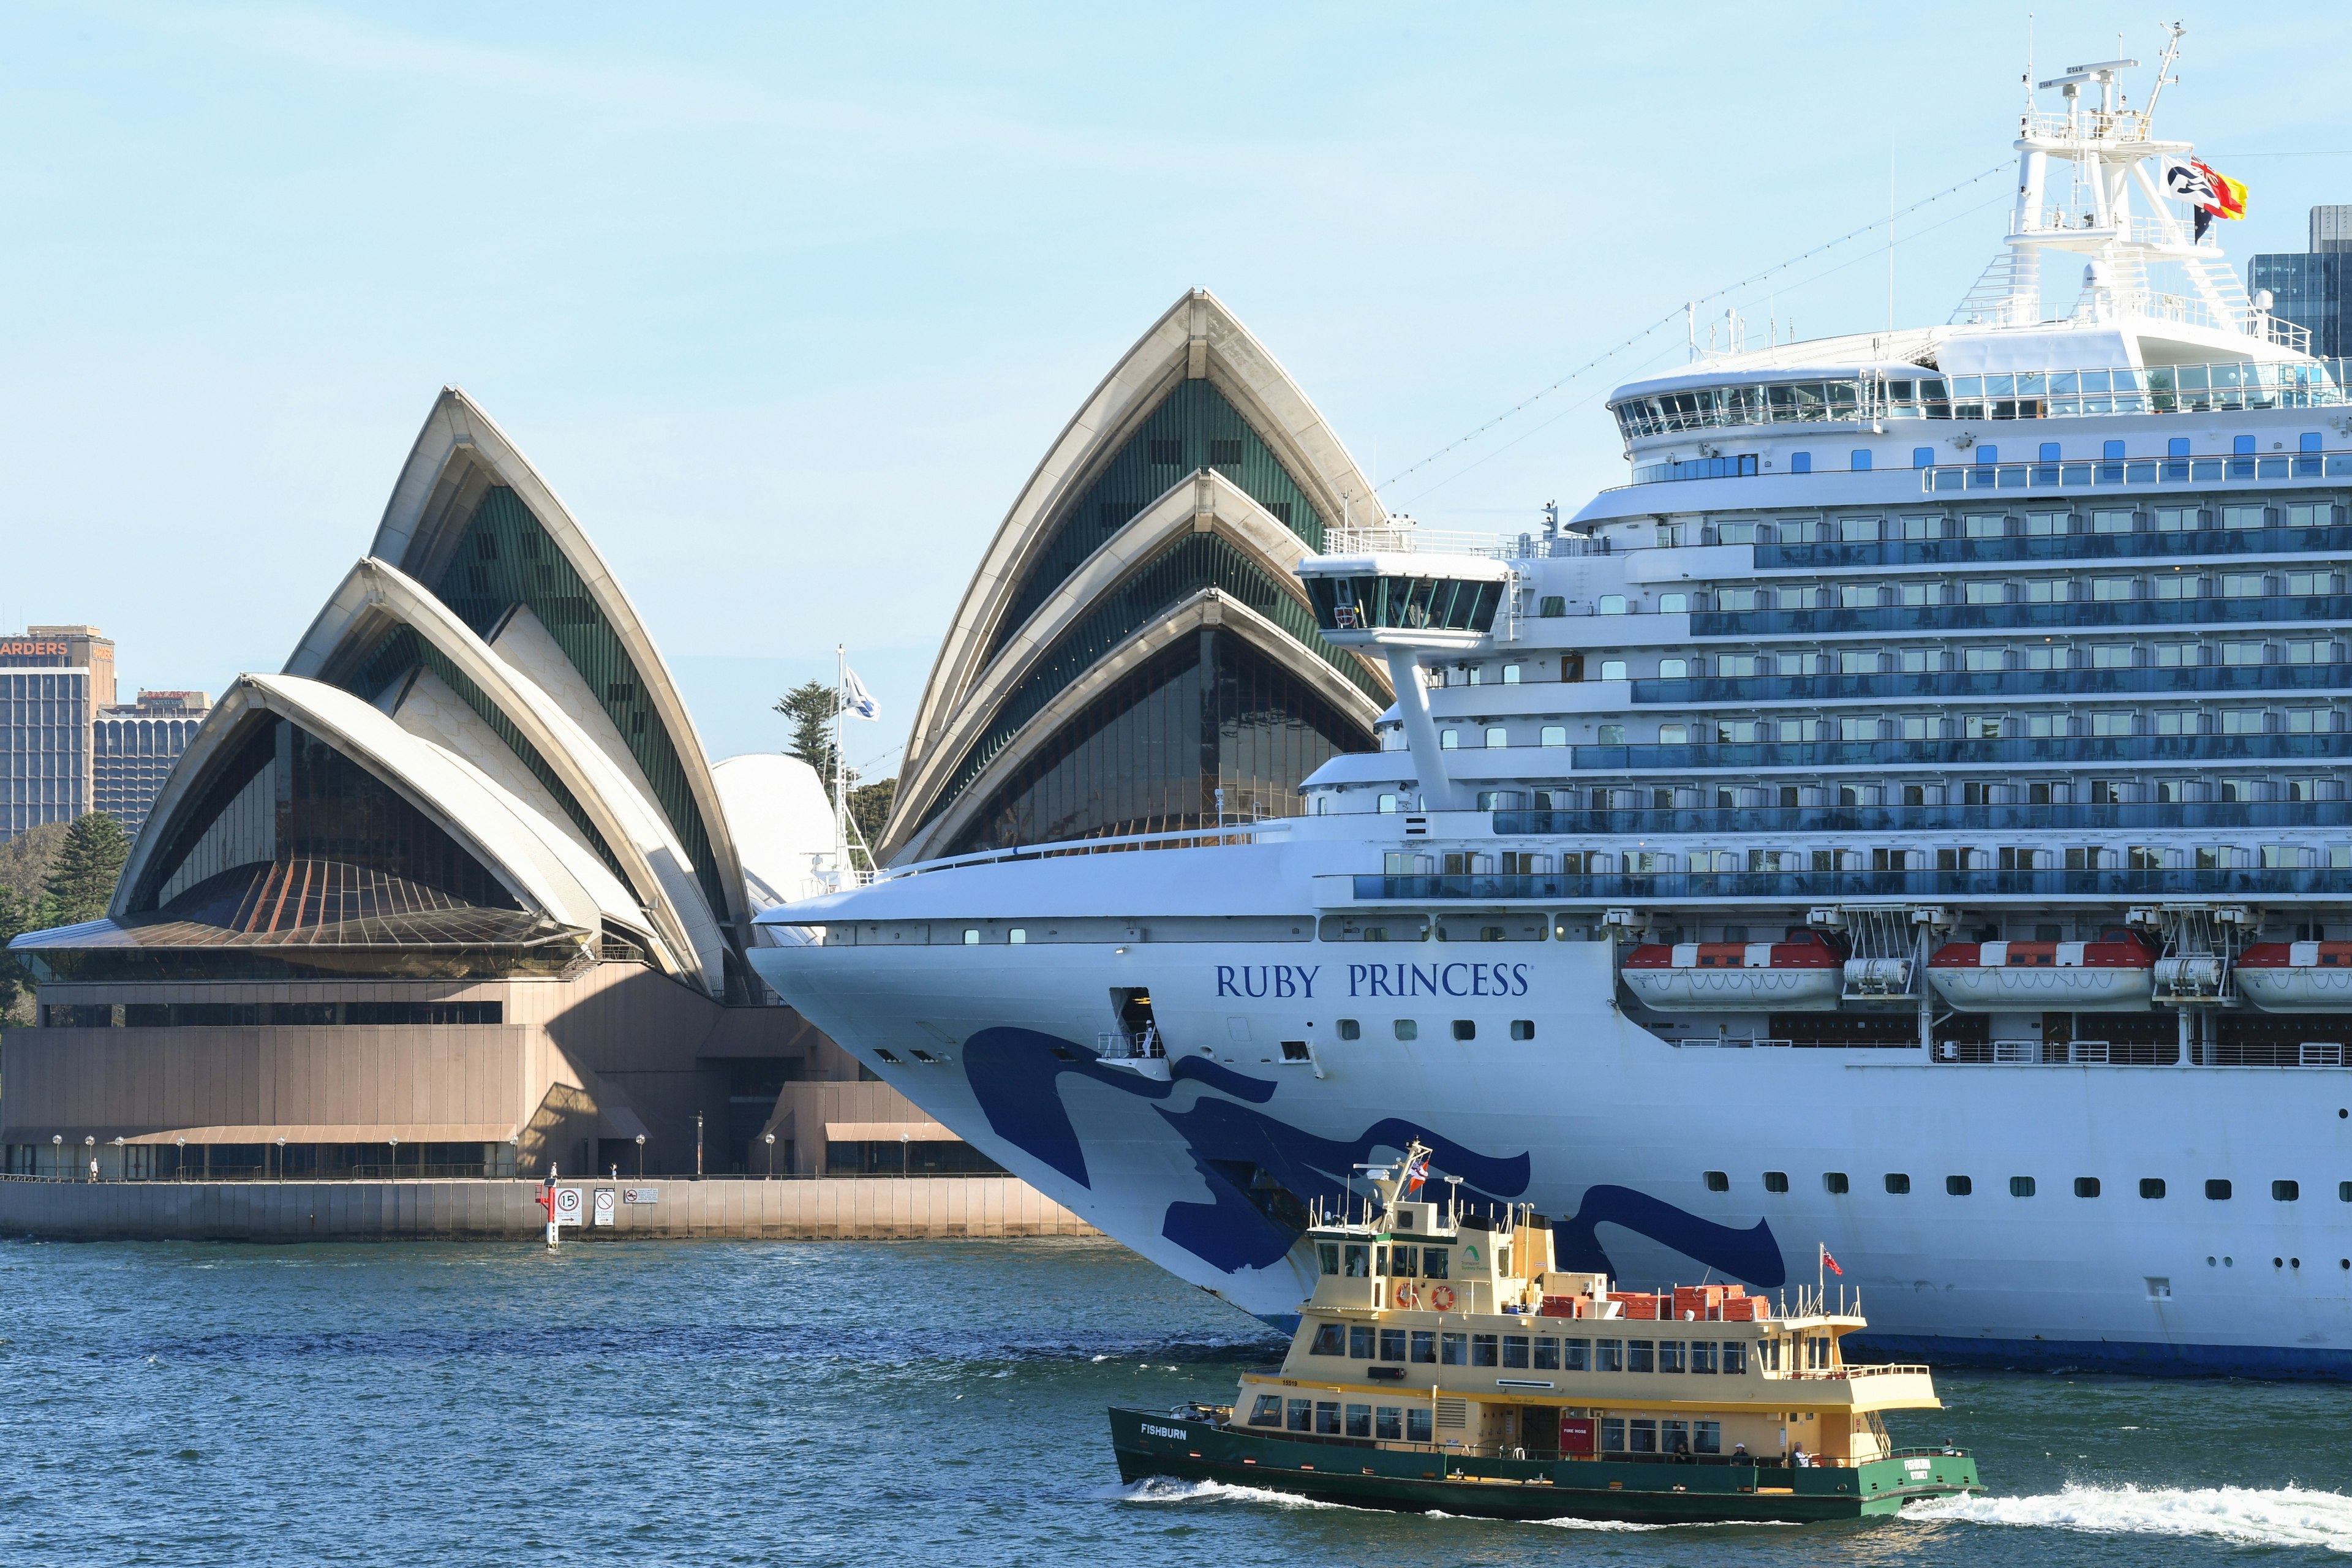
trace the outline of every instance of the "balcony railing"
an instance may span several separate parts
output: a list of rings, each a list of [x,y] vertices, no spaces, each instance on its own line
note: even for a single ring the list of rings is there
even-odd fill
[[[1575,771],[1615,773],[1736,769],[1796,769],[2156,763],[2203,763],[2272,761],[2338,761],[2352,753],[2352,732],[2278,733],[1733,742],[1672,744],[1578,745],[1570,749]]]
[[[1688,872],[1561,874],[1356,875],[1352,879],[1353,899],[1365,902],[1537,901],[1586,904],[1743,900],[1792,903],[1817,900],[2023,898],[2118,900],[2138,899],[2338,899],[2352,895],[2352,868],[2184,868],[2159,869],[1777,872]]]
[[[1812,570],[1898,566],[1961,566],[2032,562],[2058,562],[2257,554],[2339,553],[2352,550],[2352,527],[2310,527],[2028,535],[1979,538],[1765,543],[1755,545],[1754,564],[1758,570]]]
[[[1497,837],[1593,836],[1643,837],[1672,835],[1857,834],[1933,832],[2080,832],[2299,829],[2352,826],[2352,800],[2299,802],[2104,803],[1916,805],[1830,805],[1787,807],[1705,807],[1572,810],[1497,810],[1492,814],[1493,830]]]
[[[2054,698],[2100,695],[2336,690],[2352,687],[2352,663],[2163,668],[1908,672],[1822,675],[1634,679],[1631,698],[1635,705],[1688,706],[1848,700],[1895,701],[1987,698]]]
[[[2044,489],[2116,484],[2232,482],[2352,476],[2352,453],[2269,455],[2043,463],[1975,463],[1919,467],[1922,489],[1933,492]]]
[[[1926,634],[2003,630],[2077,630],[2085,627],[2343,621],[2352,617],[2352,595],[1908,605],[1844,608],[1692,612],[1689,627],[1694,637],[1803,637],[1843,633]]]

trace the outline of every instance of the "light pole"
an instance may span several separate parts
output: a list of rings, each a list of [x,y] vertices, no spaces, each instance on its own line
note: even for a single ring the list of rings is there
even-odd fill
[[[397,1180],[398,1173],[398,1138],[394,1136],[389,1139],[391,1156],[391,1179]]]
[[[644,1160],[646,1139],[646,1134],[640,1132],[635,1138],[637,1152],[638,1174],[642,1181],[645,1174]]]
[[[185,1181],[185,1169],[184,1150],[186,1142],[185,1136],[175,1137],[175,1148],[177,1152],[175,1162],[175,1180]]]
[[[763,1142],[766,1146],[768,1165],[767,1179],[772,1181],[773,1172],[773,1157],[775,1139],[772,1131],[763,1134]]]
[[[695,1116],[696,1138],[695,1159],[695,1176],[698,1181],[703,1178],[704,1172],[704,1154],[703,1151],[704,1121],[703,1112],[698,1111]]]
[[[909,1169],[910,1138],[908,1134],[902,1132],[900,1136],[901,1149],[901,1160],[900,1173],[903,1177],[911,1173]]]
[[[278,1154],[277,1181],[282,1184],[284,1178],[283,1163],[285,1151],[288,1141],[284,1135],[279,1135],[276,1141]]]
[[[118,1135],[110,1141],[117,1153],[118,1170],[118,1181],[128,1180],[126,1141],[122,1135]]]
[[[89,1180],[94,1183],[97,1179],[97,1163],[95,1153],[96,1140],[94,1134],[86,1134],[84,1143],[89,1163]]]
[[[52,1138],[53,1152],[53,1177],[58,1180],[64,1180],[62,1152],[62,1134],[53,1134]]]

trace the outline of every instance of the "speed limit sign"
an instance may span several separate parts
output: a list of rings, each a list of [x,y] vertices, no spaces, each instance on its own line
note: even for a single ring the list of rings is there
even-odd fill
[[[554,1190],[553,1223],[560,1226],[579,1226],[583,1221],[583,1190],[576,1187],[559,1187]]]

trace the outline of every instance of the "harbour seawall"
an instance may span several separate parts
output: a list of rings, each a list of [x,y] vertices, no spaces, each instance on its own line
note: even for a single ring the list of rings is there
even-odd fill
[[[528,1180],[425,1179],[393,1181],[178,1183],[97,1183],[0,1180],[0,1236],[72,1240],[194,1240],[280,1242],[316,1240],[517,1240],[544,1236],[540,1184]],[[635,1237],[725,1239],[897,1239],[1097,1234],[1087,1223],[1010,1175],[706,1181],[659,1177],[563,1183],[583,1189],[583,1226],[565,1231],[565,1241]],[[611,1193],[611,1225],[595,1224],[597,1190]]]

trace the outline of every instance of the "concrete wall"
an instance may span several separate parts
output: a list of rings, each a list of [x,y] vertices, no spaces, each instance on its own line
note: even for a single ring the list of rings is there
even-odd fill
[[[438,1239],[523,1241],[544,1237],[536,1182],[480,1180],[304,1183],[100,1183],[0,1180],[0,1236],[33,1236],[58,1239],[266,1241]],[[874,1177],[763,1181],[644,1180],[578,1184],[616,1190],[614,1226],[565,1230],[566,1242],[633,1237],[866,1239],[1097,1234],[1079,1218],[1012,1177]],[[618,1202],[618,1189],[656,1192],[652,1204]],[[583,1198],[583,1213],[593,1218],[593,1198]]]

